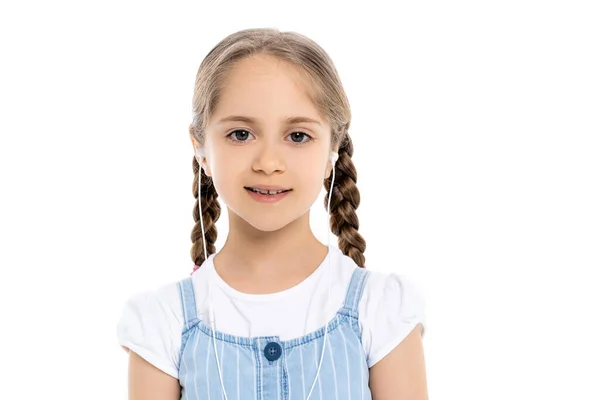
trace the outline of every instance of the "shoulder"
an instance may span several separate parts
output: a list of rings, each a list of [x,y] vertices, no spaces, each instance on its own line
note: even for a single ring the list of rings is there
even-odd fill
[[[117,327],[117,335],[119,344],[126,350],[132,350],[151,364],[174,377],[178,376],[179,353],[181,337],[183,326],[183,315],[180,298],[179,282],[172,282],[151,290],[135,293],[125,303]]]
[[[412,306],[424,308],[424,297],[416,282],[408,275],[391,272],[383,272],[359,267],[352,259],[338,250],[339,254],[339,261],[337,264],[337,281],[347,285],[351,280],[353,274],[358,270],[362,272],[366,275],[364,282],[360,303],[362,309],[367,308],[368,305],[382,304],[382,302],[389,301],[396,303],[403,302],[406,307]]]
[[[363,348],[367,357],[368,366],[371,367],[386,355],[408,336],[419,323],[423,329],[421,336],[424,336],[426,321],[425,309],[426,303],[422,292],[416,284],[409,276],[396,273],[386,273],[370,270],[363,289],[363,294],[359,303],[359,325],[362,331]]]
[[[368,306],[377,305],[387,306],[388,311],[393,312],[395,307],[398,311],[401,307],[405,317],[407,312],[415,313],[424,311],[425,303],[425,299],[422,291],[414,280],[408,275],[396,273],[386,273],[378,271],[368,271],[368,275],[364,285],[363,295],[360,302],[360,306],[364,309],[371,308]]]
[[[125,303],[123,313],[136,314],[137,317],[157,317],[161,315],[168,316],[182,321],[182,312],[180,302],[180,297],[179,282],[171,282],[152,289],[143,291],[133,294]]]

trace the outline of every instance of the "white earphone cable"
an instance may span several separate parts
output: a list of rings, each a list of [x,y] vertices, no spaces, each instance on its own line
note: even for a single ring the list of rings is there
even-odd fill
[[[332,170],[332,175],[331,184],[329,192],[327,211],[328,215],[327,225],[328,261],[329,265],[328,272],[328,298],[325,308],[326,312],[330,303],[331,295],[331,264],[330,245],[331,233],[329,223],[330,204],[335,176],[335,166],[338,156],[337,152],[331,152]],[[215,336],[216,326],[212,296],[212,284],[209,284],[209,312],[210,326],[212,334],[214,352],[216,360],[223,396],[228,400],[223,381],[222,373],[217,350]],[[198,196],[200,220],[203,238],[204,251],[205,261],[208,257],[206,247],[206,243],[204,229],[202,214],[201,197],[201,185],[202,167],[201,162],[204,155],[202,150],[198,148],[197,154],[200,159],[200,168],[198,182]],[[316,375],[306,400],[309,400],[317,382],[322,364],[328,336],[328,321],[326,321],[323,347]]]
[[[309,400],[317,382],[321,368],[324,354],[327,342],[328,332],[328,320],[326,319],[325,331],[323,347],[321,356],[319,364],[314,381],[308,395],[306,400]],[[333,186],[334,181],[335,177],[335,160],[333,163],[331,184],[329,192],[328,203],[327,211],[328,211],[327,229],[328,247],[328,252],[330,252],[330,243],[331,233],[329,225],[329,221],[330,205]],[[328,312],[328,307],[330,303],[331,293],[331,258],[329,253],[328,256],[328,260],[329,264],[328,273],[328,299],[325,308],[325,312]]]

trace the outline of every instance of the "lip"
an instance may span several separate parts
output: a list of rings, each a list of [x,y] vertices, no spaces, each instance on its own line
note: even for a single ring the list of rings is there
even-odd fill
[[[256,201],[262,203],[276,203],[286,197],[290,194],[292,190],[290,190],[274,195],[264,195],[253,191],[249,189],[245,189],[248,194]],[[273,188],[269,190],[274,190]]]
[[[269,185],[253,185],[251,186],[247,186],[244,188],[248,189],[252,188],[256,189],[265,190],[292,190],[290,189],[279,186]]]

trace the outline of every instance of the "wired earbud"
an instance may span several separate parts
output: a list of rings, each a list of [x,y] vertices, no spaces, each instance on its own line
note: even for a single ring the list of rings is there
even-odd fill
[[[204,150],[203,148],[197,148],[196,151],[196,155],[199,159],[198,161],[200,164],[205,155]]]
[[[330,160],[334,166],[339,157],[339,153],[334,151],[331,151],[330,156]]]

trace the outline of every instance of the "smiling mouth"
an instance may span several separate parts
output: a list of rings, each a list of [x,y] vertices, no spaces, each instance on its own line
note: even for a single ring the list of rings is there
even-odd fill
[[[293,189],[277,190],[265,190],[248,187],[245,187],[246,190],[265,195],[273,195],[287,192],[292,190]]]

